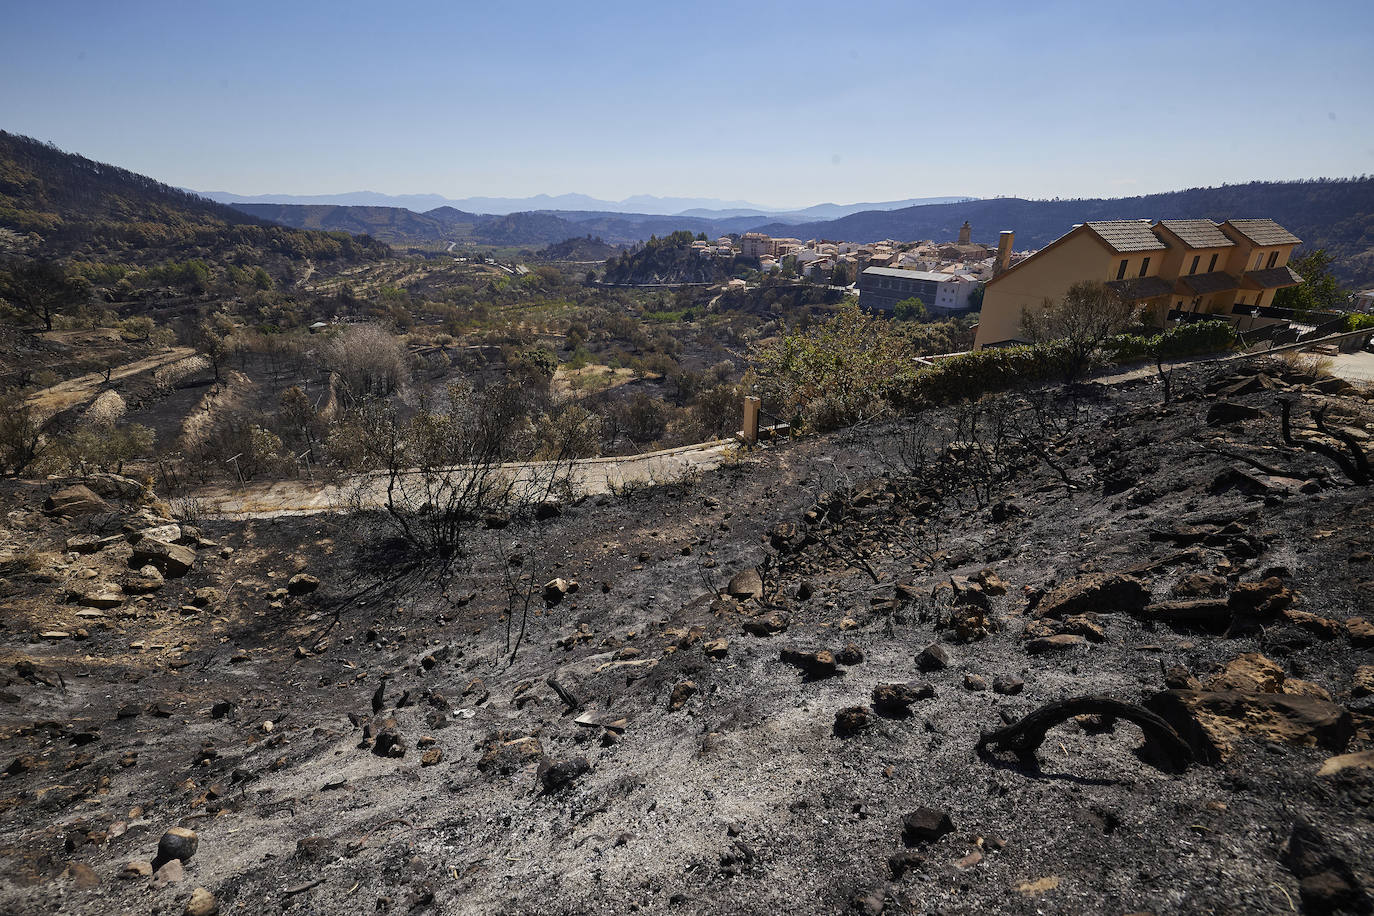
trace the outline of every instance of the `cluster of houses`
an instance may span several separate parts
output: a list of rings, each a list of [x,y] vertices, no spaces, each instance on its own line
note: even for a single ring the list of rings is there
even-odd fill
[[[904,300],[919,299],[931,316],[947,316],[981,308],[976,347],[1019,343],[1022,312],[1061,300],[1074,283],[1098,280],[1135,303],[1154,325],[1223,317],[1251,328],[1287,320],[1273,305],[1274,293],[1302,280],[1287,264],[1301,240],[1270,219],[1231,219],[1219,224],[1206,219],[1096,221],[1080,224],[1040,250],[1015,252],[1012,231],[1002,231],[995,249],[971,241],[971,226],[965,221],[955,242],[854,242],[776,238],[757,232],[694,243],[703,255],[758,258],[762,270],[790,269],[812,281],[854,283],[866,308],[893,312]],[[1356,310],[1374,309],[1373,289],[1357,295]]]
[[[917,297],[931,314],[948,314],[966,311],[975,306],[974,291],[993,274],[996,251],[970,240],[971,228],[966,221],[954,242],[899,242],[891,240],[870,243],[777,237],[750,231],[736,240],[726,235],[714,241],[699,240],[691,246],[703,257],[733,257],[737,255],[758,259],[762,272],[788,269],[812,281],[856,286],[866,307],[891,311],[900,302]],[[1028,255],[1009,252],[1012,263]]]

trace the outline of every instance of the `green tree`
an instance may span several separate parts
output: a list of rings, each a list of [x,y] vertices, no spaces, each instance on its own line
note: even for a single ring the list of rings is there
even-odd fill
[[[761,393],[771,409],[796,417],[816,428],[834,428],[877,416],[886,409],[885,392],[914,376],[917,370],[908,328],[861,310],[856,300],[848,298],[832,318],[789,333],[756,349],[752,355]]]
[[[125,463],[151,454],[155,439],[153,430],[139,424],[130,424],[125,426],[103,425],[84,426],[58,440],[57,454],[70,472],[83,475],[95,470],[122,473]]]
[[[229,355],[230,348],[227,336],[208,320],[202,320],[193,329],[190,342],[193,347],[210,361],[217,382],[221,377],[221,365]]]
[[[45,442],[44,436],[45,428],[38,415],[19,391],[9,390],[0,393],[0,473],[19,475],[43,454]]]
[[[52,331],[54,316],[89,299],[92,284],[83,277],[71,275],[64,264],[52,260],[40,259],[19,262],[11,266],[8,271],[0,275],[0,296],[16,305],[22,310],[43,321],[45,330]]]
[[[1100,282],[1086,281],[1072,285],[1063,299],[1056,303],[1046,298],[1040,310],[1022,309],[1021,332],[1033,343],[1058,342],[1065,380],[1074,381],[1086,370],[1094,354],[1109,337],[1119,333],[1133,322],[1140,310],[1131,301]]]
[[[922,300],[916,296],[897,302],[894,308],[894,316],[900,320],[909,321],[920,321],[925,319],[928,314],[926,307]]]
[[[844,286],[849,285],[853,279],[850,270],[849,265],[845,263],[837,263],[832,270],[831,281],[831,285]]]
[[[152,319],[146,316],[135,316],[124,320],[120,324],[120,332],[137,341],[144,342],[149,341],[156,327]]]
[[[1302,312],[1314,309],[1323,310],[1337,310],[1345,306],[1349,299],[1349,294],[1341,288],[1329,271],[1329,267],[1336,258],[1320,248],[1291,261],[1289,266],[1302,277],[1302,282],[1295,286],[1281,289],[1276,292],[1273,302],[1275,306]]]
[[[546,385],[551,381],[559,365],[558,359],[555,353],[543,344],[523,350],[517,358],[517,365],[512,367],[520,374],[526,377],[531,381]]]

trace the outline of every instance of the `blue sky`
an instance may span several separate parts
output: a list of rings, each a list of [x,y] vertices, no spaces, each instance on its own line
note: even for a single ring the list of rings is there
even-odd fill
[[[324,193],[356,190],[460,196],[579,192],[612,199],[643,193],[742,199],[782,206],[956,194],[1038,197],[1121,196],[1233,181],[1374,173],[1374,2],[1241,3],[983,2],[964,4],[868,2],[521,3],[181,2],[9,2],[0,21],[0,126],[182,186],[245,193]]]

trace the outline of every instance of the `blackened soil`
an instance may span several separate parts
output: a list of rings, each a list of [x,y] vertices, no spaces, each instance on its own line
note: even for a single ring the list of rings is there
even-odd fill
[[[180,913],[197,885],[215,893],[222,913],[837,913],[1289,913],[1309,905],[1279,852],[1298,818],[1309,820],[1358,882],[1374,881],[1370,770],[1316,776],[1333,749],[1238,736],[1225,759],[1171,775],[1141,760],[1136,726],[1069,722],[1051,731],[1037,763],[974,753],[979,735],[1051,701],[1091,693],[1139,703],[1165,688],[1165,669],[1180,666],[1202,681],[1242,653],[1261,653],[1353,714],[1347,752],[1370,748],[1370,698],[1352,696],[1352,676],[1374,656],[1347,623],[1374,603],[1372,489],[1352,483],[1329,458],[1282,443],[1275,399],[1288,396],[1307,436],[1315,409],[1365,442],[1373,412],[1359,392],[1323,393],[1275,364],[1231,375],[1179,374],[1166,407],[1154,382],[1007,404],[980,428],[958,409],[762,450],[696,482],[567,506],[561,517],[475,534],[468,563],[448,578],[405,572],[406,554],[380,551],[378,521],[326,516],[202,525],[195,570],[151,595],[84,617],[67,592],[126,572],[129,547],[121,541],[88,556],[63,553],[64,539],[88,529],[117,532],[139,508],[122,503],[119,516],[58,523],[37,510],[50,487],[11,485],[4,543],[8,552],[0,653],[0,910],[17,913]],[[1190,574],[1218,575],[1227,589],[1277,573],[1298,598],[1293,608],[1333,622],[1327,629],[1279,616],[1237,634],[1167,627],[1104,606],[1093,620],[1106,639],[1032,656],[1024,633],[1039,595],[1087,573],[1124,571],[1139,578],[1161,602]],[[184,879],[164,887],[118,876],[126,861],[152,859],[161,832],[180,823],[200,834]],[[988,568],[1009,586],[988,591],[988,634],[965,642],[948,626],[951,579]],[[835,735],[836,712],[868,703],[878,683],[931,683],[906,719],[873,715],[854,736]],[[903,816],[921,806],[947,811],[954,830],[920,847],[896,879],[888,858],[903,851]],[[817,679],[780,660],[781,649],[840,649],[853,642],[864,658]],[[539,754],[551,763],[584,756],[591,770],[551,790],[538,781]],[[765,594],[736,602],[717,596],[737,571],[759,568]],[[1209,426],[1208,410],[1221,401],[1258,408],[1260,417]],[[953,658],[945,670],[917,672],[915,654],[938,640]],[[404,742],[404,757],[377,756],[366,743],[388,728]],[[966,688],[966,677],[1024,680],[1017,694]],[[305,596],[278,593],[301,570],[324,582]],[[541,586],[557,577],[578,589],[547,607]],[[209,586],[220,596],[193,611],[195,590]],[[776,613],[785,630],[762,636],[758,624]],[[549,678],[579,701],[569,711]]]

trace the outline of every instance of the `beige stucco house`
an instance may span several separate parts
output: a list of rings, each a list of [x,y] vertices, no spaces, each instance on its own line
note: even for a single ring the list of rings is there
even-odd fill
[[[1084,281],[1100,281],[1139,306],[1149,322],[1161,327],[1172,317],[1193,313],[1251,316],[1256,308],[1271,305],[1275,290],[1297,284],[1301,278],[1286,265],[1301,240],[1270,219],[1232,219],[1220,224],[1204,219],[1150,221],[1142,220],[1091,221],[1077,226],[1035,254],[1009,268],[999,259],[999,272],[987,282],[975,347],[1021,341],[1021,313],[1061,299],[1072,285]]]

